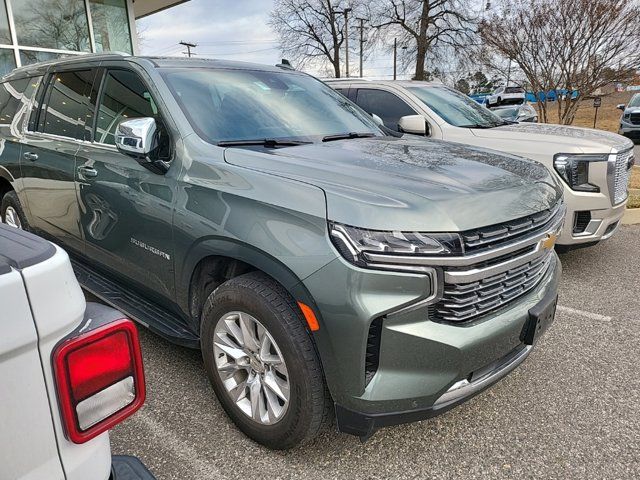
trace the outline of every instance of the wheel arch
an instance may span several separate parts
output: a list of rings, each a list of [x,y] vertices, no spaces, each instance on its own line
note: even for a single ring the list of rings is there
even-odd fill
[[[11,175],[4,167],[0,166],[0,200],[8,191],[15,191],[14,184],[14,180]]]
[[[296,301],[300,301],[311,307],[320,321],[320,313],[310,293],[302,283],[302,279],[282,262],[268,253],[249,245],[230,239],[208,239],[200,242],[190,250],[183,263],[184,267],[178,279],[178,301],[182,309],[188,313],[194,331],[199,332],[202,307],[211,292],[224,282],[240,275],[254,271],[262,272],[281,285]]]

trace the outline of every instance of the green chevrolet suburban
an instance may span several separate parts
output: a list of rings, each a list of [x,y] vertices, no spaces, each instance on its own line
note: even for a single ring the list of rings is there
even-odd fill
[[[440,141],[390,136],[372,117],[315,78],[288,68],[196,59],[128,57],[105,53],[27,66],[11,73],[0,82],[0,189],[2,221],[55,241],[69,251],[78,280],[84,288],[158,334],[178,344],[201,349],[207,374],[222,406],[243,433],[270,448],[285,449],[312,438],[334,418],[340,431],[368,438],[380,427],[428,418],[448,410],[499,380],[524,360],[554,317],[561,267],[553,248],[564,218],[561,187],[541,165],[517,157]]]

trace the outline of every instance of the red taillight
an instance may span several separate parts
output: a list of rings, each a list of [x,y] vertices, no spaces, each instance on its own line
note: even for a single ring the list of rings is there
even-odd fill
[[[141,407],[145,398],[145,388],[143,366],[136,326],[129,319],[122,319],[108,324],[62,343],[54,352],[53,360],[59,400],[64,426],[69,439],[75,443],[83,443],[109,429],[129,416]]]

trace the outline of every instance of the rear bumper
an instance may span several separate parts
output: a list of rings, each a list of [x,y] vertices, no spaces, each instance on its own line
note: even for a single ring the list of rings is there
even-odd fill
[[[130,456],[112,456],[112,468],[111,475],[109,480],[156,480],[153,475],[138,458]]]

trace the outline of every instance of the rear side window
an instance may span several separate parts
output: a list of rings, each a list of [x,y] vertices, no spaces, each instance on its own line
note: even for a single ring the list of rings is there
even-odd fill
[[[26,78],[4,82],[0,84],[0,127],[4,129],[9,128],[15,132],[19,129],[25,113],[27,112],[30,100],[42,77],[34,77],[32,78]]]
[[[83,129],[87,118],[91,118],[93,109],[90,98],[93,81],[96,71],[89,69],[85,70],[54,73],[49,81],[39,121],[38,131],[42,132],[77,139],[84,139]]]
[[[368,113],[377,115],[382,119],[386,127],[398,132],[398,122],[401,117],[409,115],[415,115],[416,113],[408,104],[392,93],[381,90],[371,89],[359,89],[357,93],[356,103],[364,110]]]
[[[158,112],[150,93],[143,82],[136,73],[126,70],[112,70],[107,73],[103,89],[98,113],[96,137],[94,141],[105,144],[115,145],[115,131],[119,123],[131,118],[150,117],[156,118]]]
[[[505,89],[505,93],[524,93],[524,89],[520,87],[508,87]]]

